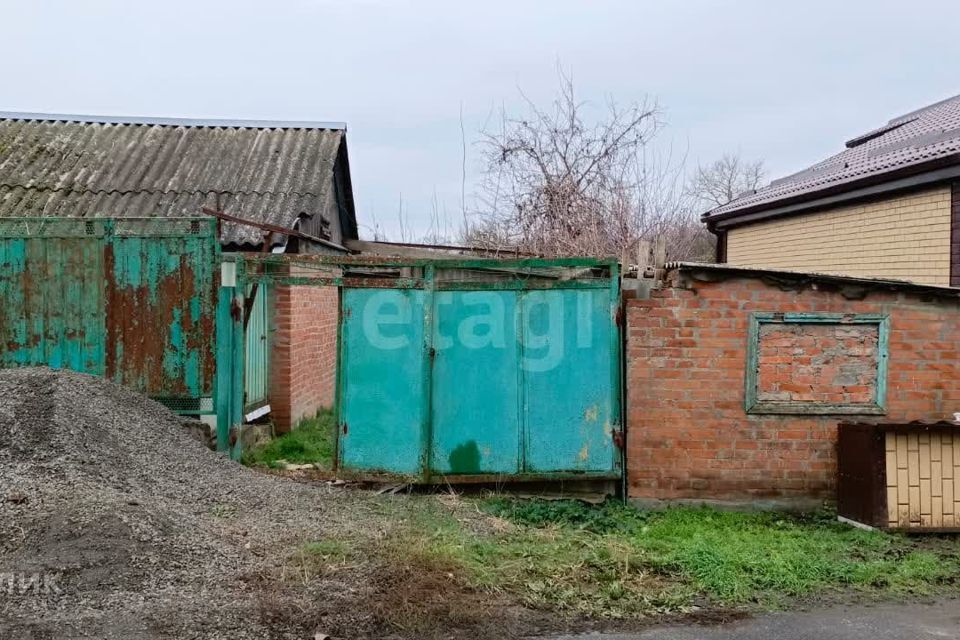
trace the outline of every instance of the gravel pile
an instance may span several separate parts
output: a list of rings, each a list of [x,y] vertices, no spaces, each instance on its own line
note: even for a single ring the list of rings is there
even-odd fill
[[[336,530],[354,495],[328,487],[304,485],[250,471],[205,448],[186,431],[178,417],[153,401],[100,378],[46,369],[0,370],[0,638],[145,638],[303,638],[310,621],[300,625],[280,613],[278,619],[265,609],[263,577],[284,560],[282,551]],[[335,605],[336,596],[325,599]]]

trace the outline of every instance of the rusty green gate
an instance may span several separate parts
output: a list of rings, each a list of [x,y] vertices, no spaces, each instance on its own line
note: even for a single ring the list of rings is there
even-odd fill
[[[264,257],[244,256],[244,282],[340,286],[337,410],[337,465],[340,476],[394,478],[421,482],[514,480],[621,477],[621,357],[619,267],[615,260],[575,259],[412,259],[332,256]],[[296,261],[297,277],[271,275],[271,262]]]
[[[140,391],[183,413],[214,413],[219,252],[215,221],[206,219],[0,218],[0,301],[0,367],[48,365],[103,376]]]
[[[339,468],[345,475],[393,475],[427,481],[471,481],[578,477],[615,478],[620,476],[620,336],[617,320],[619,285],[617,262],[580,259],[560,260],[437,260],[403,267],[418,276],[372,288],[362,279],[342,289],[339,361]]]

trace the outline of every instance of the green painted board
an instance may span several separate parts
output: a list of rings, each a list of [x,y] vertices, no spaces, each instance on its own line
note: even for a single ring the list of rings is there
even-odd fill
[[[462,292],[443,291],[435,294],[436,323],[433,344],[435,351],[432,375],[432,428],[431,471],[435,473],[465,475],[482,473],[519,474],[521,448],[519,350],[515,323],[517,291],[484,291]]]
[[[358,472],[420,475],[424,472],[423,415],[425,339],[423,318],[426,293],[421,290],[368,289],[344,289],[342,293],[340,352],[342,375],[339,404],[340,408],[338,454],[340,467]]]
[[[618,454],[611,435],[614,427],[613,405],[615,398],[608,373],[614,356],[609,347],[613,328],[609,289],[532,291],[524,294],[522,299],[523,357],[521,362],[524,388],[525,456],[525,472],[534,474],[563,470],[577,472],[601,472],[610,470]]]
[[[182,410],[199,407],[199,399],[212,397],[215,390],[215,323],[219,246],[213,221],[184,219],[150,219],[13,218],[0,220],[0,335],[0,367],[43,365],[105,376],[158,398],[177,401],[171,407]]]

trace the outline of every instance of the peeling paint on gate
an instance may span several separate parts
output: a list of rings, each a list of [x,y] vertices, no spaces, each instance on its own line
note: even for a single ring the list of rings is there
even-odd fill
[[[213,221],[181,219],[18,219],[0,220],[0,299],[5,300],[0,312],[0,330],[3,336],[0,366],[46,365],[102,375],[156,397],[196,399],[214,395],[218,246]]]

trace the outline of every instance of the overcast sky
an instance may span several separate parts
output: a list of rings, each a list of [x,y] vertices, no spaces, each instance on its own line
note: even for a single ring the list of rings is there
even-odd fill
[[[271,2],[165,0],[161,2],[2,0],[0,109],[59,113],[346,121],[358,218],[368,237],[374,221],[396,237],[400,198],[413,233],[427,231],[434,200],[457,227],[461,208],[461,104],[468,145],[468,193],[477,169],[472,143],[491,111],[521,109],[519,90],[538,103],[548,103],[557,88],[557,61],[572,75],[579,97],[599,104],[610,97],[624,103],[652,95],[661,105],[667,125],[661,139],[687,152],[689,163],[707,162],[728,151],[765,161],[773,177],[798,170],[841,149],[844,140],[913,109],[960,92],[959,2],[808,1],[635,1],[275,0]]]

